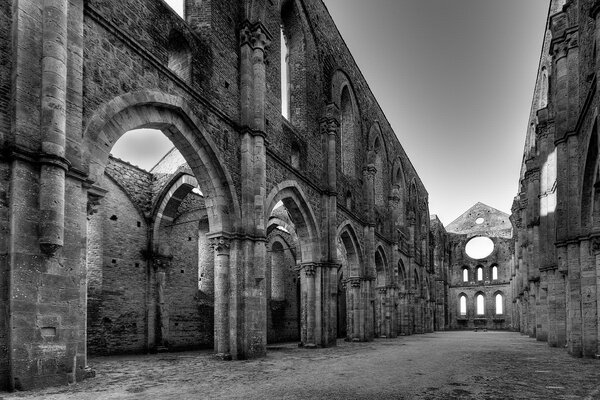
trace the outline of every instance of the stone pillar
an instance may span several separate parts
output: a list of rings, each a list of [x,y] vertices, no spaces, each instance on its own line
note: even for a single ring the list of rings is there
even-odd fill
[[[166,278],[167,273],[170,269],[172,260],[172,256],[154,255],[153,262],[156,285],[156,314],[157,318],[156,331],[156,351],[166,351],[169,346],[169,316],[165,292],[166,286],[167,285]]]
[[[210,239],[210,244],[215,253],[214,271],[214,349],[216,356],[222,359],[231,359],[230,336],[230,311],[229,307],[230,291],[229,279],[230,269],[230,240],[225,237],[214,237]]]
[[[581,304],[581,283],[580,260],[580,249],[578,243],[570,243],[568,246],[568,291],[567,295],[568,301],[568,324],[567,328],[568,336],[568,349],[570,354],[579,357],[582,355],[582,327]]]
[[[315,335],[316,324],[315,319],[316,315],[315,304],[315,268],[314,264],[304,264],[301,268],[301,272],[306,290],[302,292],[303,310],[303,324],[306,328],[306,334],[302,341],[303,346],[310,348],[317,347]]]
[[[244,239],[236,240],[236,251],[231,255],[234,263],[231,267],[229,303],[229,321],[236,324],[231,331],[230,339],[237,341],[228,349],[234,358],[245,358],[261,356],[266,353],[266,292],[265,288],[266,248],[266,222],[265,207],[266,189],[265,106],[266,81],[265,68],[265,56],[266,48],[271,40],[271,35],[260,21],[243,21],[240,31],[240,107],[241,161],[241,222],[239,227]],[[218,287],[215,276],[215,289]]]
[[[598,329],[597,325],[598,319],[597,303],[596,268],[596,259],[600,254],[600,236],[590,241],[583,241],[580,243],[581,249],[580,263],[581,269],[581,285],[582,319],[582,349],[584,357],[593,357],[596,355],[598,346]]]
[[[547,341],[548,339],[548,274],[546,270],[541,272],[541,278],[539,282],[537,282],[538,287],[537,306],[537,322],[536,339],[539,341]]]
[[[375,330],[375,337],[388,337],[387,328],[385,318],[386,312],[386,308],[387,287],[377,287],[377,295],[375,311]]]
[[[348,284],[346,285],[350,288],[349,293],[352,300],[351,308],[348,306],[349,311],[351,309],[351,318],[348,319],[352,321],[349,331],[348,329],[348,337],[353,341],[360,341],[361,339],[360,331],[361,323],[361,295],[360,291],[361,285],[361,279],[358,277],[352,277],[347,280]]]
[[[39,197],[40,211],[40,245],[43,252],[50,256],[55,255],[56,251],[64,245],[65,198],[65,176],[71,164],[65,159],[66,132],[67,64],[67,38],[68,0],[44,0],[42,13],[43,19],[42,67],[41,108],[41,148],[40,193]]]

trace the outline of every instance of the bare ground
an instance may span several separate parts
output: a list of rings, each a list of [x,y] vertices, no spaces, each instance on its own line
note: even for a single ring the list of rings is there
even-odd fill
[[[19,393],[0,393],[0,400],[19,399],[179,399],[452,399],[600,399],[600,360],[571,358],[564,349],[549,348],[546,344],[515,333],[501,332],[443,332],[390,339],[381,339],[368,343],[348,343],[340,340],[337,347],[324,349],[303,349],[291,344],[270,347],[268,357],[256,360],[226,362],[215,360],[209,351],[98,358],[89,359],[89,365],[97,371],[96,378],[66,387]]]

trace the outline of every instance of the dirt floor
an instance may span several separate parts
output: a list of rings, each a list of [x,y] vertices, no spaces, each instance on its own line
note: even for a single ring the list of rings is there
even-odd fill
[[[293,344],[270,346],[268,357],[256,360],[227,362],[215,360],[210,352],[192,352],[89,359],[89,365],[98,373],[95,378],[70,386],[23,393],[0,393],[0,400],[19,399],[209,399],[504,399],[600,399],[600,360],[571,358],[564,349],[553,348],[515,332],[460,332],[443,332],[390,339],[378,339],[369,343],[349,343],[339,340],[337,348],[317,349],[302,349]]]

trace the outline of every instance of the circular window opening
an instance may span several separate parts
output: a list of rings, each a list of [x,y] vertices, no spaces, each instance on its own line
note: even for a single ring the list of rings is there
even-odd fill
[[[493,252],[494,248],[494,243],[490,238],[481,236],[483,237],[475,237],[468,241],[466,245],[465,250],[468,256],[472,258],[477,260],[485,258]]]
[[[477,225],[478,223],[478,225],[483,223],[484,221],[484,219],[480,217],[481,218],[477,218],[475,222]]]

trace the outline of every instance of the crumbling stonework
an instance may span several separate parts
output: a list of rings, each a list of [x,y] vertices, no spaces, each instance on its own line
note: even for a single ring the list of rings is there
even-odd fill
[[[515,228],[515,269],[511,278],[514,306],[514,324],[521,332],[555,347],[566,347],[572,355],[580,357],[597,357],[600,352],[599,309],[600,265],[598,239],[598,177],[599,166],[597,117],[598,101],[597,73],[600,60],[596,51],[600,20],[600,2],[591,0],[579,1],[552,0],[531,111],[521,171],[519,191],[513,203],[511,219]]]
[[[509,282],[513,271],[513,252],[512,227],[508,215],[481,203],[478,203],[471,208],[446,227],[449,252],[449,270],[448,323],[450,329],[512,329],[512,306],[510,286]],[[472,238],[488,238],[492,241],[493,247],[488,256],[473,258],[466,252],[467,246]],[[477,296],[484,297],[480,308],[477,303]],[[461,297],[464,297],[464,307],[461,311]]]
[[[297,339],[306,347],[332,346],[340,335],[351,341],[369,341],[375,337],[428,332],[441,325],[436,316],[445,314],[446,300],[436,288],[435,268],[446,255],[433,251],[427,192],[320,0],[247,1],[243,0],[187,1],[183,20],[159,0],[125,0],[118,3],[95,0],[17,0],[0,8],[0,111],[0,389],[23,389],[74,382],[85,377],[86,355],[170,350],[211,345],[221,359],[243,359],[265,355],[267,341]],[[177,147],[150,174],[108,157],[113,144],[126,132],[138,128],[159,128]],[[290,48],[290,111],[288,121],[281,114],[280,27]],[[283,259],[273,259],[279,241],[296,251],[285,250]],[[285,216],[275,210],[281,201]]]

